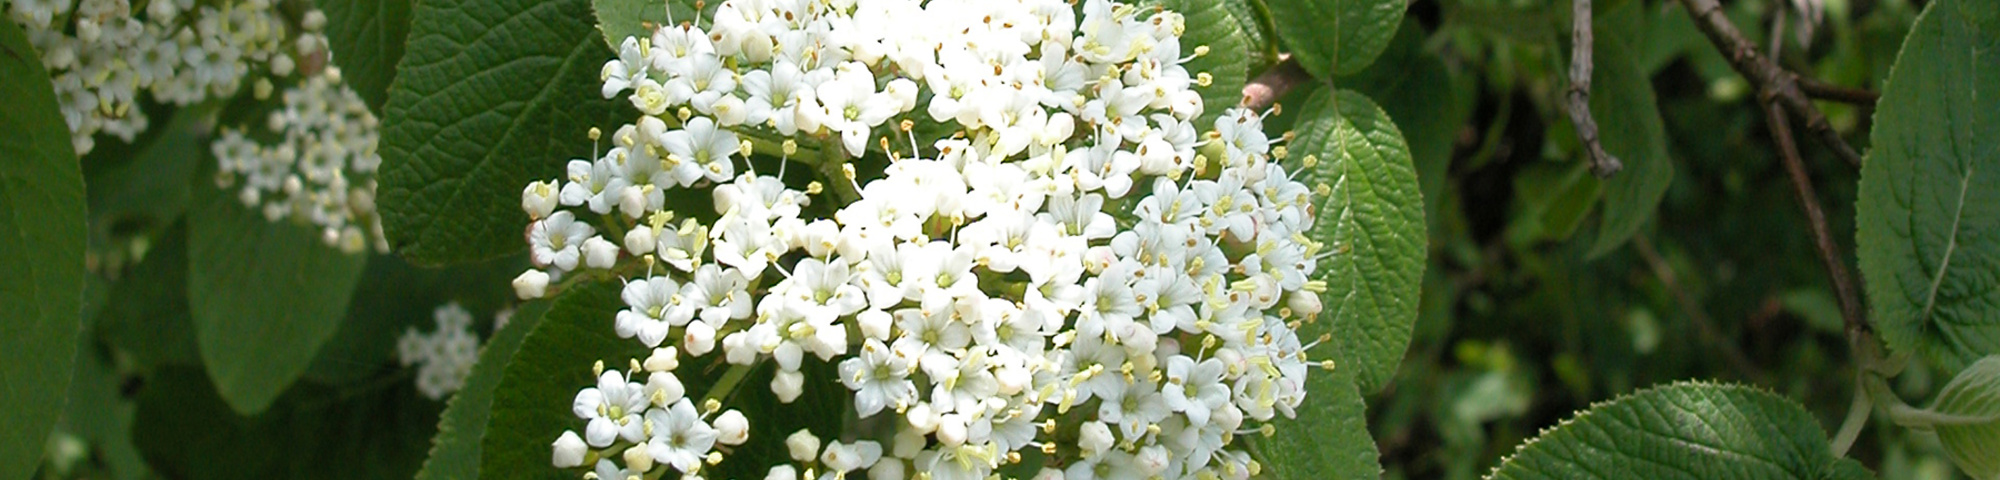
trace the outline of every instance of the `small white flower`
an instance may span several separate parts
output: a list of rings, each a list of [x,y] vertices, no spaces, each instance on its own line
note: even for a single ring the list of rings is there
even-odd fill
[[[583,389],[575,397],[572,411],[578,418],[588,420],[585,436],[586,441],[591,447],[604,448],[621,438],[629,442],[645,441],[643,417],[648,404],[643,385],[628,382],[624,374],[614,371],[605,371],[599,378],[596,387]]]
[[[580,248],[586,239],[591,237],[596,231],[588,224],[579,222],[567,211],[559,211],[534,224],[529,233],[532,259],[536,265],[551,267],[558,271],[574,270],[581,259]]]
[[[666,408],[647,413],[646,422],[653,424],[653,435],[646,442],[647,452],[656,460],[684,473],[694,473],[720,436],[720,432],[703,421],[693,404],[688,399],[683,399]]]
[[[859,356],[842,361],[839,365],[840,379],[851,390],[855,392],[854,400],[857,413],[864,418],[872,416],[887,407],[903,405],[916,397],[916,386],[908,377],[915,369],[911,360],[892,350],[878,340],[872,338],[865,341]]]

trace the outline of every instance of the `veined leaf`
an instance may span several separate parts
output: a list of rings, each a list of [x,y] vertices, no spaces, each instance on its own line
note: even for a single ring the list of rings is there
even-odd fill
[[[615,101],[602,99],[599,76],[603,63],[613,57],[594,32],[589,0],[425,0],[415,7],[407,49],[390,90],[384,125],[379,201],[385,229],[393,248],[412,262],[429,266],[494,258],[525,249],[521,234],[530,221],[520,209],[520,190],[530,182],[558,177],[567,159],[588,155],[592,148],[586,134],[591,127],[614,128]]]
[[[1943,0],[1932,3],[1918,19],[1884,88],[1872,135],[1873,147],[1862,168],[1857,205],[1857,251],[1873,313],[1868,317],[1892,349],[1922,355],[1939,367],[1954,371],[1986,355],[2000,353],[2000,270],[2000,124],[2000,68],[2000,3],[1975,0]]]
[[[1606,151],[1620,160],[1625,168],[1605,182],[1601,225],[1588,255],[1600,256],[1622,246],[1652,218],[1673,179],[1674,169],[1668,153],[1665,129],[1649,77],[1638,63],[1638,52],[1626,38],[1638,28],[1609,28],[1624,16],[1628,24],[1639,24],[1641,4],[1629,2],[1607,13],[1600,20],[1594,47],[1594,62],[1590,110],[1600,126],[1600,138]]]
[[[1853,460],[1834,458],[1826,437],[1811,414],[1796,402],[1750,387],[1685,382],[1641,391],[1595,406],[1530,440],[1486,477],[1490,479],[1802,479],[1865,479],[1874,477]]]
[[[1389,44],[1402,20],[1407,4],[1404,0],[1274,0],[1266,2],[1278,34],[1308,72],[1321,79],[1356,73],[1370,65]]]
[[[1316,157],[1319,164],[1299,171],[1296,178],[1313,188],[1325,187],[1330,194],[1318,199],[1316,224],[1308,236],[1324,244],[1331,256],[1317,265],[1317,277],[1328,284],[1318,322],[1322,331],[1332,333],[1338,368],[1351,370],[1362,393],[1377,391],[1392,377],[1407,347],[1417,312],[1421,280],[1427,257],[1424,205],[1411,157],[1402,135],[1387,115],[1363,94],[1347,90],[1322,90],[1308,99],[1294,130],[1299,134],[1292,144],[1293,158]],[[1300,334],[1309,339],[1320,334],[1310,326]]]
[[[396,66],[404,52],[406,38],[410,32],[411,10],[417,0],[317,0],[328,21],[325,31],[335,64],[341,67],[344,82],[356,91],[370,109],[380,115],[388,99],[388,91],[396,73]]]
[[[2000,356],[1988,356],[1972,364],[1943,387],[1930,410],[1937,413],[1968,420],[1933,426],[1944,449],[1953,462],[1973,478],[1980,479],[2000,478]]]
[[[481,446],[491,414],[493,398],[504,371],[530,331],[540,324],[549,308],[549,302],[534,302],[521,307],[506,326],[500,328],[481,350],[478,359],[460,391],[453,396],[443,414],[427,460],[416,476],[417,480],[471,480],[479,477]]]

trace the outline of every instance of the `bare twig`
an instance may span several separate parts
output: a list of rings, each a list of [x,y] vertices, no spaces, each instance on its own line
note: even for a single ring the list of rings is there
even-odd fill
[[[1240,106],[1255,111],[1260,111],[1270,107],[1294,87],[1312,81],[1311,75],[1305,71],[1296,59],[1287,54],[1279,55],[1279,62],[1275,64],[1243,87]]]
[[[1733,368],[1753,382],[1766,385],[1768,377],[1737,345],[1721,334],[1703,308],[1678,282],[1676,274],[1669,263],[1663,259],[1645,235],[1634,236],[1632,245],[1693,324],[1703,341],[1712,345],[1722,352],[1725,359]]]
[[[1832,84],[1811,78],[1794,75],[1801,90],[1808,96],[1815,99],[1820,99],[1845,103],[1861,106],[1873,106],[1880,97],[1880,93],[1875,91]]]
[[[1764,109],[1785,169],[1798,196],[1799,202],[1807,218],[1817,248],[1831,280],[1849,336],[1853,337],[1868,328],[1864,322],[1860,301],[1837,244],[1834,239],[1792,135],[1789,119],[1776,101],[1764,101]]]
[[[1572,54],[1567,92],[1566,111],[1590,159],[1592,172],[1600,178],[1609,177],[1623,168],[1622,163],[1605,150],[1599,137],[1599,128],[1589,109],[1589,100],[1593,70],[1592,49],[1593,41],[1591,0],[1573,0],[1573,19]]]
[[[1697,20],[1696,25],[1725,55],[1740,74],[1759,87],[1760,97],[1771,99],[1805,120],[1807,129],[1823,144],[1837,156],[1857,167],[1861,164],[1861,156],[1841,136],[1801,89],[1795,75],[1779,66],[1770,59],[1759,53],[1755,45],[1747,40],[1723,13],[1718,0],[1678,0]]]

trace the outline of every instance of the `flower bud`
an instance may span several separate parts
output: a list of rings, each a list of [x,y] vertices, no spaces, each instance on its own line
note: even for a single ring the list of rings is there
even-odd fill
[[[795,460],[801,462],[812,461],[820,451],[820,439],[807,429],[802,429],[786,437],[785,441],[790,457]]]
[[[635,227],[625,235],[624,242],[627,252],[634,256],[642,256],[653,252],[656,245],[655,231],[649,226],[641,224]]]
[[[525,300],[537,299],[545,296],[547,287],[550,281],[550,276],[543,271],[531,269],[524,272],[511,281],[518,298]]]
[[[675,348],[670,346],[653,349],[652,353],[643,363],[643,367],[646,371],[653,372],[668,372],[676,370],[679,366],[678,357],[678,353]]]
[[[1299,291],[1288,294],[1287,304],[1298,317],[1311,318],[1315,317],[1324,309],[1319,297],[1315,292]]]
[[[672,372],[654,372],[649,374],[645,389],[646,393],[655,405],[663,407],[669,406],[685,397],[685,387]]]
[[[803,392],[803,374],[796,371],[778,371],[771,385],[773,393],[777,395],[781,403],[793,403]]]
[[[582,465],[588,448],[580,437],[573,431],[566,431],[552,444],[553,450],[552,464],[558,468],[574,468]]]
[[[746,418],[740,411],[732,409],[722,413],[712,422],[714,427],[718,432],[717,441],[725,445],[741,445],[749,439],[749,426]]]
[[[967,438],[968,430],[964,416],[955,413],[941,416],[937,423],[936,435],[939,441],[948,446],[956,446],[964,444]]]
[[[550,182],[538,182],[529,183],[522,193],[522,208],[529,216],[531,220],[539,220],[547,217],[554,211],[558,201],[557,188]]]
[[[648,444],[641,444],[632,446],[624,451],[623,456],[627,468],[632,471],[639,472],[651,471],[654,466],[654,459],[647,451]]]
[[[1086,452],[1091,454],[1104,452],[1111,447],[1115,440],[1110,429],[1107,424],[1097,421],[1085,422],[1080,428],[1078,444]]]
[[[700,356],[712,351],[715,346],[716,338],[715,328],[705,321],[696,320],[689,323],[684,329],[683,344],[689,354],[695,356]]]
[[[868,470],[868,480],[903,480],[907,478],[905,474],[906,467],[901,460],[892,460],[890,461],[879,461],[872,467]]]
[[[1141,472],[1140,476],[1149,477],[1160,475],[1167,469],[1169,463],[1168,452],[1164,446],[1158,444],[1141,448],[1133,458],[1133,463]]]
[[[862,334],[866,338],[889,341],[892,323],[892,316],[886,312],[879,310],[867,310],[858,314],[857,318]]]
[[[582,247],[585,258],[586,265],[591,268],[600,269],[609,269],[615,266],[619,252],[619,247],[600,236],[593,236],[585,241]]]
[[[787,464],[779,464],[771,467],[764,480],[798,480],[800,477],[794,466]]]
[[[639,186],[626,186],[619,194],[619,209],[626,217],[636,219],[642,217],[649,205],[647,197],[643,188]]]

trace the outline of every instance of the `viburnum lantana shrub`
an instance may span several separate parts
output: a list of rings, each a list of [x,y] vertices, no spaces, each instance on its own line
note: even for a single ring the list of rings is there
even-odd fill
[[[327,244],[351,253],[387,250],[374,204],[375,173],[380,164],[378,121],[352,89],[343,84],[339,68],[330,67],[325,15],[315,8],[291,17],[273,0],[248,0],[219,3],[184,0],[160,0],[134,3],[126,0],[42,0],[10,2],[9,19],[23,26],[49,72],[74,148],[81,155],[95,150],[100,133],[129,144],[152,125],[142,104],[149,102],[185,107],[228,101],[246,90],[260,103],[273,103],[272,111],[256,125],[225,125],[209,149],[219,162],[216,186],[234,190],[243,205],[260,210],[269,221],[298,218],[320,229]]]
[[[572,160],[563,178],[527,184],[522,197],[533,264],[513,282],[522,298],[542,297],[567,277],[620,278],[625,309],[616,313],[615,332],[654,350],[623,371],[598,364],[598,383],[575,394],[576,428],[553,440],[553,465],[602,479],[698,477],[746,441],[785,442],[795,463],[771,467],[771,478],[839,477],[979,479],[1030,454],[1042,457],[1046,478],[1246,478],[1262,468],[1242,448],[1238,436],[1270,432],[1267,421],[1300,405],[1312,360],[1295,329],[1318,314],[1323,283],[1310,280],[1324,245],[1309,239],[1315,193],[1278,164],[1285,150],[1262,130],[1263,113],[1231,108],[1208,126],[1194,122],[1207,107],[1192,88],[1208,79],[1181,66],[1206,48],[1183,49],[1181,14],[1096,0],[1077,11],[1063,1],[883,0],[813,1],[731,0],[712,14],[627,39],[603,69],[603,96],[628,98],[641,115],[611,133],[600,158]],[[676,374],[683,365],[713,365],[717,356],[731,365],[777,364],[770,390],[790,404],[810,381],[844,384],[860,422],[836,441],[802,430],[788,438],[747,438],[758,415],[726,406],[718,392],[691,391]],[[792,163],[815,166],[831,184],[786,182]],[[808,378],[799,366],[810,356],[837,366],[838,378]],[[858,157],[887,155],[880,172],[857,171]],[[775,171],[751,163],[752,153],[783,156]]]

